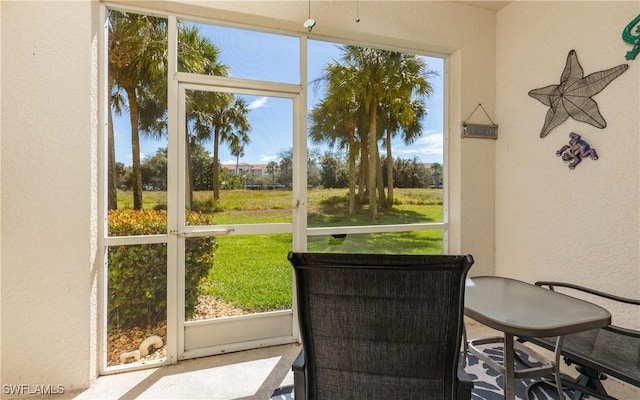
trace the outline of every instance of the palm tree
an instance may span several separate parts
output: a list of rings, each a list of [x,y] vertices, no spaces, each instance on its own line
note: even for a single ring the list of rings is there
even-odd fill
[[[149,83],[158,81],[166,77],[166,63],[165,50],[167,46],[167,23],[166,19],[143,15],[110,10],[109,15],[109,37],[108,78],[114,94],[119,89],[125,92],[128,101],[131,129],[131,135],[134,209],[142,209],[142,179],[140,154],[139,121],[139,102]],[[113,138],[108,138],[111,143]]]
[[[352,71],[352,81],[356,95],[368,117],[369,124],[367,132],[368,162],[368,167],[366,180],[369,197],[369,205],[372,222],[377,222],[378,206],[376,192],[377,169],[379,164],[377,143],[378,139],[377,131],[378,107],[386,88],[386,81],[393,65],[393,59],[398,53],[370,48],[364,48],[356,46],[343,46],[343,65]]]
[[[348,153],[349,183],[348,202],[348,216],[355,216],[355,196],[356,162],[358,151],[356,143],[356,132],[357,120],[360,107],[357,101],[355,89],[352,82],[353,78],[353,70],[336,63],[325,66],[323,76],[313,82],[317,87],[321,83],[325,83],[327,95],[311,112],[310,119],[310,129],[309,136],[314,143],[327,143],[332,146],[337,144],[340,149],[347,149]]]
[[[188,112],[187,118],[192,126],[192,131],[190,135],[195,142],[205,142],[211,140],[213,144],[213,184],[214,200],[219,200],[219,145],[225,142],[229,143],[232,152],[238,150],[240,146],[244,152],[244,146],[250,142],[248,132],[251,128],[247,116],[249,110],[244,99],[228,93],[217,92],[191,91],[189,96],[190,102],[187,108]]]
[[[385,116],[382,120],[383,128],[385,135],[385,142],[387,165],[387,207],[391,209],[394,199],[394,192],[392,146],[392,139],[399,131],[403,132],[403,142],[408,145],[413,143],[422,135],[422,125],[421,120],[426,114],[425,106],[423,101],[414,99],[407,102],[398,98],[399,105],[391,104],[391,108],[387,103],[381,106]]]
[[[213,177],[214,201],[219,199],[219,145],[226,142],[232,146],[236,142],[235,146],[248,144],[250,140],[248,133],[251,127],[247,117],[249,109],[243,98],[235,97],[231,94],[223,93],[215,93],[205,111],[206,119],[210,125],[213,131],[211,135],[213,142]]]
[[[209,75],[228,76],[228,67],[218,62],[220,51],[208,38],[201,36],[197,26],[182,23],[178,24],[178,71]],[[186,207],[191,209],[193,187],[191,166],[193,148],[201,141],[209,138],[209,130],[207,126],[202,126],[203,120],[202,113],[198,112],[202,102],[202,92],[192,91],[187,91],[185,124],[186,134],[186,163],[185,182],[186,188],[185,199]],[[141,131],[149,136],[159,138],[167,135],[166,105],[167,85],[166,78],[149,83],[149,90],[145,93],[144,102],[141,106],[140,121]]]
[[[218,76],[228,76],[228,67],[219,61],[220,50],[207,38],[201,36],[197,26],[180,23],[178,26],[178,71],[185,72]]]
[[[278,163],[274,161],[270,161],[267,165],[267,172],[271,175],[272,181],[272,183],[275,183],[275,175],[277,171],[278,167]]]
[[[214,199],[219,200],[219,145],[224,141],[235,147],[242,143],[242,150],[250,141],[248,134],[250,127],[247,117],[249,110],[244,100],[227,93],[202,92],[192,91],[190,101],[192,113],[187,116],[188,124],[193,125],[191,141],[198,142],[213,140],[213,181]],[[217,61],[219,57],[219,49],[205,38],[200,37],[197,26],[179,25],[180,42],[179,55],[179,70],[181,71],[211,75],[228,76],[228,68]]]
[[[434,163],[430,166],[429,170],[431,177],[431,184],[439,188],[442,183],[442,176],[443,172],[442,165],[438,163]]]
[[[399,131],[404,132],[403,139],[406,144],[414,142],[422,133],[422,127],[421,120],[426,114],[423,98],[430,96],[433,92],[433,88],[426,78],[434,73],[426,71],[426,63],[415,54],[398,53],[399,57],[393,59],[396,63],[388,77],[388,88],[385,92],[385,100],[381,103],[385,105],[388,111],[386,125],[387,125],[385,141],[389,165],[393,166],[391,139]],[[393,205],[393,169],[389,167],[387,172],[388,192],[388,208]]]
[[[236,157],[236,163],[235,174],[239,176],[239,159],[245,155],[244,150],[245,144],[241,142],[238,136],[234,135],[230,141],[230,150],[232,156]]]
[[[110,101],[111,106],[108,115],[108,167],[107,179],[108,187],[108,196],[107,205],[109,210],[115,210],[118,208],[117,201],[117,167],[115,153],[115,135],[112,114],[121,115],[124,107],[124,100],[119,92],[116,92],[112,94]],[[109,70],[110,81],[113,87],[113,81]]]
[[[206,92],[196,91],[189,91],[185,94],[185,131],[186,135],[185,140],[186,141],[185,152],[186,165],[185,172],[185,208],[192,209],[193,191],[193,187],[198,185],[194,182],[192,165],[194,150],[196,147],[201,146],[201,142],[206,141],[209,136],[210,129],[206,118],[200,109],[203,102],[202,97],[210,94]]]
[[[219,61],[220,50],[207,38],[200,36],[199,30],[197,26],[180,23],[178,27],[178,71],[217,76],[228,76],[228,67]],[[207,125],[206,111],[207,107],[211,107],[209,94],[198,91],[188,91],[186,100],[187,104],[186,127],[186,157],[187,161],[186,168],[186,208],[192,209],[193,188],[191,165],[191,158],[192,148],[198,143],[207,140],[210,136],[210,125]]]
[[[140,133],[150,136],[159,137],[166,136],[167,132],[166,118],[167,88],[166,74],[167,24],[165,19],[116,11],[109,11],[109,59],[108,78],[113,87],[112,93],[124,91],[128,99],[130,116],[133,164],[134,209],[142,208],[142,182],[140,166],[140,154],[139,137]],[[219,49],[206,38],[201,36],[197,27],[181,23],[178,27],[178,70],[185,72],[224,76],[228,75],[228,68],[219,62]],[[189,161],[191,145],[197,140],[188,134],[187,158]],[[115,160],[114,146],[109,145],[109,160]],[[110,209],[112,204],[112,192],[115,193],[115,185],[112,190],[110,183],[109,201]],[[113,130],[109,130],[109,143],[113,143]],[[187,115],[187,127],[193,120],[194,116]],[[114,112],[120,112],[118,107],[113,101]],[[191,192],[191,181],[187,180],[189,194]],[[113,196],[115,205],[118,199]],[[191,167],[188,161],[187,170]]]
[[[397,123],[409,132],[409,128],[416,123],[420,109],[413,104],[416,98],[429,94],[432,90],[425,77],[425,64],[421,59],[414,55],[391,51],[353,46],[344,46],[342,59],[344,67],[351,71],[349,83],[355,92],[357,100],[361,103],[368,120],[367,139],[368,154],[367,187],[369,195],[369,204],[372,222],[376,222],[378,207],[376,188],[378,189],[381,203],[384,203],[384,193],[381,175],[381,168],[378,147],[378,140],[382,134],[377,125],[385,116],[379,113],[382,105],[387,105],[392,113],[397,114]],[[390,137],[395,131],[387,131],[387,158],[392,161]],[[411,135],[406,138],[413,141],[417,134],[411,128]],[[391,190],[390,203],[393,199],[392,178],[389,182]]]

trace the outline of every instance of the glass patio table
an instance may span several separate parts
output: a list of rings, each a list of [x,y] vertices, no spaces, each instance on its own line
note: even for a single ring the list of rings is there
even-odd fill
[[[476,339],[467,341],[466,332],[464,337],[465,355],[468,350],[499,373],[504,374],[504,397],[508,400],[515,400],[515,379],[542,376],[554,373],[560,399],[564,399],[559,370],[561,350],[564,335],[605,327],[611,323],[611,315],[606,309],[588,302],[524,282],[508,278],[484,276],[467,279],[465,289],[465,315],[487,326],[504,333],[504,337],[493,337]],[[554,360],[550,360],[526,346],[513,340],[515,336],[532,337],[557,337],[554,355]],[[480,347],[486,344],[503,343],[504,361],[501,365],[487,356]],[[516,370],[514,352],[516,348],[543,365]]]

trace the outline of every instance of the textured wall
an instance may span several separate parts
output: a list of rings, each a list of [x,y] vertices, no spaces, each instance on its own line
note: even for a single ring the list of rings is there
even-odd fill
[[[92,6],[90,2],[2,2],[2,36],[1,147],[2,283],[2,384],[49,385],[65,385],[67,390],[88,385],[90,373],[89,334],[91,261],[90,244],[93,238],[90,229],[91,181],[91,136],[95,137],[95,124],[90,123],[96,108],[95,93],[91,94],[92,80]]]
[[[496,273],[531,281],[543,279],[569,281],[640,299],[640,203],[639,199],[640,167],[639,157],[640,109],[640,60],[625,61],[625,53],[632,48],[621,40],[622,29],[640,12],[639,2],[513,2],[498,13],[497,36],[497,104],[500,132],[496,153]],[[574,49],[586,75],[626,63],[630,68],[593,98],[607,123],[605,130],[570,119],[553,130],[543,140],[539,136],[548,108],[526,94],[532,89],[559,83],[568,53]],[[554,152],[568,142],[570,131],[582,135],[598,152],[599,160],[586,159],[572,171]],[[627,322],[640,327],[640,315],[630,314]]]

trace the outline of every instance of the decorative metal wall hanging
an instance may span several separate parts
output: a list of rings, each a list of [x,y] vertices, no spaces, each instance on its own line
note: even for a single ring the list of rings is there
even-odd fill
[[[600,129],[606,127],[606,122],[600,113],[597,104],[591,97],[603,90],[608,84],[628,69],[628,64],[622,64],[606,70],[593,73],[585,77],[583,70],[578,61],[575,50],[571,50],[567,57],[566,65],[560,79],[560,85],[551,85],[530,91],[529,95],[549,107],[540,135],[541,139],[548,135],[550,131],[570,117],[578,121],[586,122]]]
[[[629,23],[624,29],[622,33],[622,37],[625,42],[634,46],[631,50],[626,53],[625,58],[628,60],[634,60],[640,51],[640,15],[639,15]],[[632,32],[634,26],[637,26],[636,31],[637,35],[633,35]]]
[[[568,167],[573,170],[585,157],[589,157],[594,160],[598,159],[597,152],[578,134],[573,132],[569,134],[570,139],[568,143],[560,148],[555,154],[563,159],[562,160],[569,163]]]
[[[484,113],[491,123],[492,124],[480,124],[472,123],[465,121],[462,122],[461,136],[464,138],[480,138],[497,139],[498,125],[495,124],[481,104],[478,104],[469,116],[467,120],[473,115],[478,108],[481,108]]]

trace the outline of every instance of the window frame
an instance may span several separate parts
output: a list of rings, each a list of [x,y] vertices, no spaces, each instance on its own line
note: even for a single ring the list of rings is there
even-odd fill
[[[101,61],[98,68],[101,78],[99,115],[101,126],[98,142],[99,184],[99,215],[102,221],[99,225],[99,256],[104,262],[104,267],[98,277],[98,321],[97,325],[99,374],[108,374],[148,368],[177,362],[177,345],[167,343],[168,351],[167,358],[164,362],[111,367],[106,367],[107,297],[107,249],[112,246],[163,243],[168,245],[168,260],[177,255],[177,249],[170,244],[170,231],[177,226],[177,215],[168,221],[168,232],[164,234],[143,236],[109,236],[107,226],[107,126],[109,107],[109,98],[107,76],[108,39],[107,34],[107,9],[144,14],[168,19],[169,32],[177,33],[177,20],[182,19],[194,22],[224,26],[232,28],[296,37],[300,39],[300,84],[265,82],[246,79],[200,75],[177,71],[177,59],[173,56],[168,59],[168,80],[198,84],[202,83],[222,87],[254,89],[267,91],[298,92],[300,96],[300,106],[294,118],[294,167],[293,174],[294,186],[299,188],[293,195],[294,201],[302,199],[298,207],[294,207],[294,213],[293,242],[293,251],[306,251],[307,237],[334,234],[346,234],[443,230],[442,249],[444,254],[449,254],[449,126],[449,56],[406,47],[396,47],[346,39],[335,36],[317,35],[311,32],[303,33],[292,31],[271,29],[261,26],[242,23],[241,18],[232,22],[165,11],[134,7],[124,4],[101,3],[99,20],[104,24],[99,36],[101,41],[100,49]],[[307,92],[310,86],[307,74],[308,54],[307,43],[309,39],[334,42],[348,45],[367,46],[434,57],[443,59],[443,203],[443,222],[432,223],[322,227],[308,227],[306,201],[306,157],[299,157],[307,154]],[[167,309],[167,334],[179,339],[180,335],[176,332],[178,326],[171,321],[178,319],[175,311],[170,314]],[[168,109],[177,109],[177,86],[168,82]],[[170,36],[168,42],[168,54],[177,56],[177,37]],[[168,172],[168,186],[177,188],[175,165]],[[168,281],[175,281],[179,278],[168,268]],[[168,129],[177,129],[175,116],[169,122]],[[167,303],[176,300],[177,294],[169,291]],[[294,318],[294,335],[299,336],[297,329],[297,318]],[[168,147],[178,145],[168,141]],[[296,306],[294,298],[293,304],[294,310]]]

